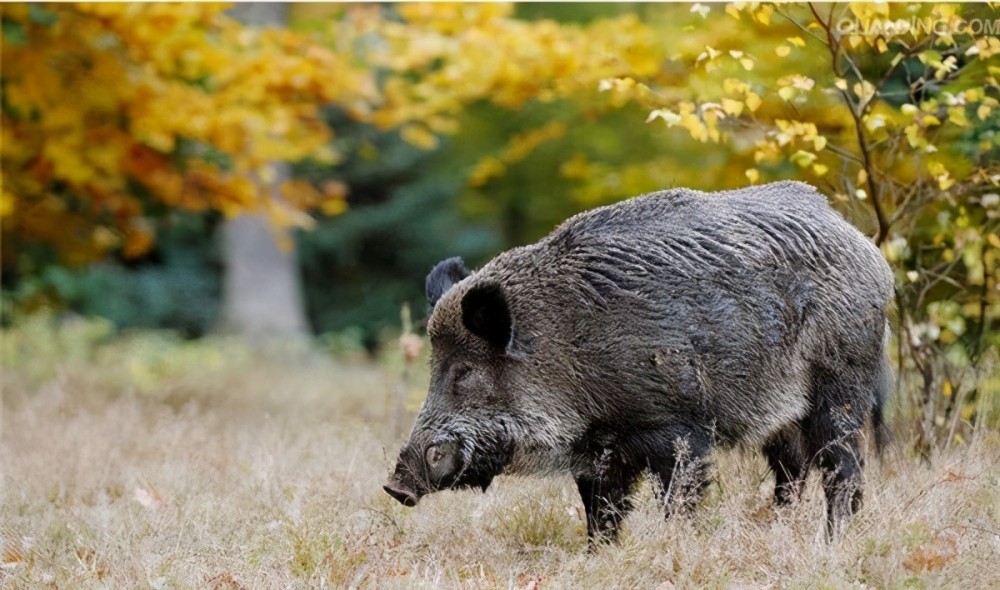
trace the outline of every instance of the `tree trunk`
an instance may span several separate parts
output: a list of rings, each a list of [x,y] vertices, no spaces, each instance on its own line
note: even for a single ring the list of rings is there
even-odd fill
[[[255,337],[305,335],[307,329],[296,257],[293,252],[283,252],[277,246],[268,226],[268,222],[263,216],[246,214],[225,222],[221,229],[225,268],[223,286],[222,331]]]
[[[280,2],[238,2],[228,11],[228,15],[246,25],[265,27],[286,27],[287,21],[289,4]]]
[[[295,251],[285,252],[279,249],[262,214],[245,214],[226,222],[221,227],[222,247],[225,265],[223,284],[221,329],[227,332],[253,337],[294,336],[308,333]],[[282,26],[286,25],[288,5],[279,3],[239,3],[228,12],[231,16],[247,25],[260,26]],[[289,166],[282,164],[271,164],[277,173],[273,186],[278,186],[289,175]]]

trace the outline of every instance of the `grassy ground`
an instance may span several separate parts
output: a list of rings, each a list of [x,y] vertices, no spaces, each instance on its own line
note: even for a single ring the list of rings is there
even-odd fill
[[[580,504],[570,479],[498,479],[488,493],[446,492],[427,497],[416,510],[403,508],[380,490],[412,415],[394,416],[400,381],[399,362],[340,364],[320,355],[287,350],[256,353],[239,345],[214,342],[182,345],[153,337],[119,339],[97,349],[7,333],[4,337],[3,407],[0,455],[0,587],[116,588],[483,587],[527,588],[852,587],[1000,588],[1000,436],[984,432],[964,445],[921,464],[894,451],[868,471],[866,505],[842,539],[828,545],[822,538],[823,499],[814,479],[802,504],[777,512],[770,506],[770,479],[763,461],[750,453],[728,452],[717,455],[718,482],[693,516],[665,522],[646,484],[619,544],[588,555]],[[412,375],[411,397],[418,398],[423,378]]]

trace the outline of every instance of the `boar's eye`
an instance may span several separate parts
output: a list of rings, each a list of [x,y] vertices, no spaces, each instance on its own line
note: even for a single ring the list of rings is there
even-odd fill
[[[454,374],[454,381],[457,383],[462,381],[466,379],[471,373],[471,368],[467,366],[462,366],[455,369]]]
[[[457,391],[458,387],[468,380],[472,373],[471,367],[465,366],[460,366],[455,369],[453,373],[453,391]]]

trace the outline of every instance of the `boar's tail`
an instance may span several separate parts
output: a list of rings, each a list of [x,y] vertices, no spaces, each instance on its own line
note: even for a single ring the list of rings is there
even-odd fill
[[[874,403],[871,416],[876,452],[880,457],[889,442],[890,434],[884,418],[885,406],[894,387],[894,373],[888,349],[890,332],[888,322],[886,322],[881,363],[879,369],[879,374],[877,379]]]

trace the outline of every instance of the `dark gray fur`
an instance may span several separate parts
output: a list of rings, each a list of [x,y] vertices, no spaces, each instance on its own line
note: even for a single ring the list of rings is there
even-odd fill
[[[615,537],[636,478],[647,469],[660,482],[668,508],[696,499],[704,485],[708,454],[715,445],[761,447],[776,475],[775,501],[785,504],[798,496],[809,468],[820,467],[828,502],[828,530],[831,534],[860,506],[862,461],[860,437],[870,416],[881,436],[881,418],[891,370],[885,355],[886,311],[893,293],[893,275],[877,248],[805,183],[783,182],[711,194],[681,189],[651,194],[575,215],[538,243],[506,251],[471,275],[456,258],[438,265],[427,279],[429,301],[434,308],[428,326],[433,351],[430,391],[386,490],[409,506],[436,489],[470,486],[486,488],[498,473],[572,473],[584,501],[590,538]],[[676,469],[688,465],[684,478]]]
[[[437,264],[428,275],[425,282],[425,289],[429,305],[433,308],[446,291],[470,274],[460,257],[452,257]]]

